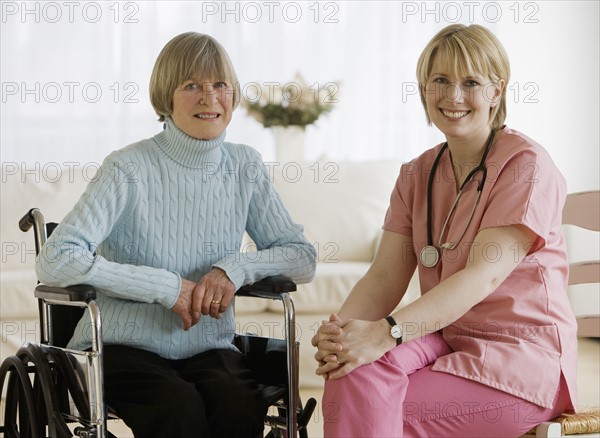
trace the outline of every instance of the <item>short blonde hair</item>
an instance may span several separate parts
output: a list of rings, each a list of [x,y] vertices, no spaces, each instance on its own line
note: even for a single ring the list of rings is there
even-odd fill
[[[434,57],[440,53],[453,67],[455,72],[460,78],[475,73],[481,74],[488,78],[494,83],[505,80],[499,103],[491,108],[490,117],[492,129],[498,129],[503,125],[506,118],[506,94],[507,86],[510,76],[510,65],[506,51],[495,35],[483,26],[477,25],[466,26],[461,24],[455,24],[446,27],[437,33],[431,40],[420,55],[417,65],[417,76],[419,83],[421,101],[425,109],[428,123],[431,124],[431,120],[427,110],[425,98],[425,87],[430,76]]]
[[[232,88],[234,109],[238,106],[240,97],[238,78],[232,63],[227,53],[220,43],[210,36],[194,32],[187,32],[172,38],[162,49],[155,63],[150,80],[150,98],[152,106],[159,117],[159,121],[164,121],[165,117],[171,115],[173,111],[173,96],[177,87],[190,78],[194,77],[218,79],[227,82]]]

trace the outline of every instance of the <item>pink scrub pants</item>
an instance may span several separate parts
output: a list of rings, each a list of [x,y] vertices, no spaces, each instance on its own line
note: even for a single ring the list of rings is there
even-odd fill
[[[437,358],[452,352],[437,332],[398,346],[373,363],[356,369],[346,376],[339,379],[326,381],[322,405],[325,437],[384,437],[388,438],[405,437],[519,437],[538,424],[563,413],[570,404],[566,383],[563,377],[557,391],[552,409],[544,408],[509,394],[470,380],[443,372],[432,371],[432,365]],[[506,366],[511,366],[507,358]]]

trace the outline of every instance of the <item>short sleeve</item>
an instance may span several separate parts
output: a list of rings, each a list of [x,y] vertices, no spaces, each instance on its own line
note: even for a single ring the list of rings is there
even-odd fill
[[[414,191],[415,185],[413,173],[408,170],[413,163],[406,163],[401,166],[400,172],[393,189],[390,198],[390,203],[385,217],[384,224],[382,228],[387,231],[390,231],[406,235],[412,235],[412,207],[414,199]]]
[[[492,162],[488,164],[488,180],[494,183],[488,198],[480,229],[503,226],[516,225],[524,225],[536,234],[537,238],[529,252],[534,252],[544,247],[549,237],[560,225],[566,193],[566,187],[564,179],[545,150],[533,145],[528,145],[508,158],[501,168]]]

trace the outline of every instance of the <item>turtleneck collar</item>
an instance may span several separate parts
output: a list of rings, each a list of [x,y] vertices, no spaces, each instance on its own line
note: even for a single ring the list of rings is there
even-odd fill
[[[220,163],[222,151],[221,148],[225,138],[225,131],[215,138],[210,140],[202,140],[190,136],[178,128],[170,117],[166,117],[165,122],[165,129],[160,133],[154,136],[161,150],[176,162],[186,167],[199,168],[203,167],[207,163]]]

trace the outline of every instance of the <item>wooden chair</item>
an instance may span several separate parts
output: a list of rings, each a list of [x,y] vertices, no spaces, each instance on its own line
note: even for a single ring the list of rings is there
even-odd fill
[[[566,435],[585,434],[577,436],[600,436],[600,407],[580,409],[576,414],[564,414],[550,421],[539,425],[529,433],[538,437],[545,437],[552,438]],[[564,225],[571,225],[596,232],[600,231],[600,191],[589,191],[569,194],[564,207],[562,221]],[[577,262],[570,264],[569,286],[583,284],[600,284],[600,260]],[[594,314],[577,315],[578,329],[578,337],[591,337],[600,338],[600,314]]]

